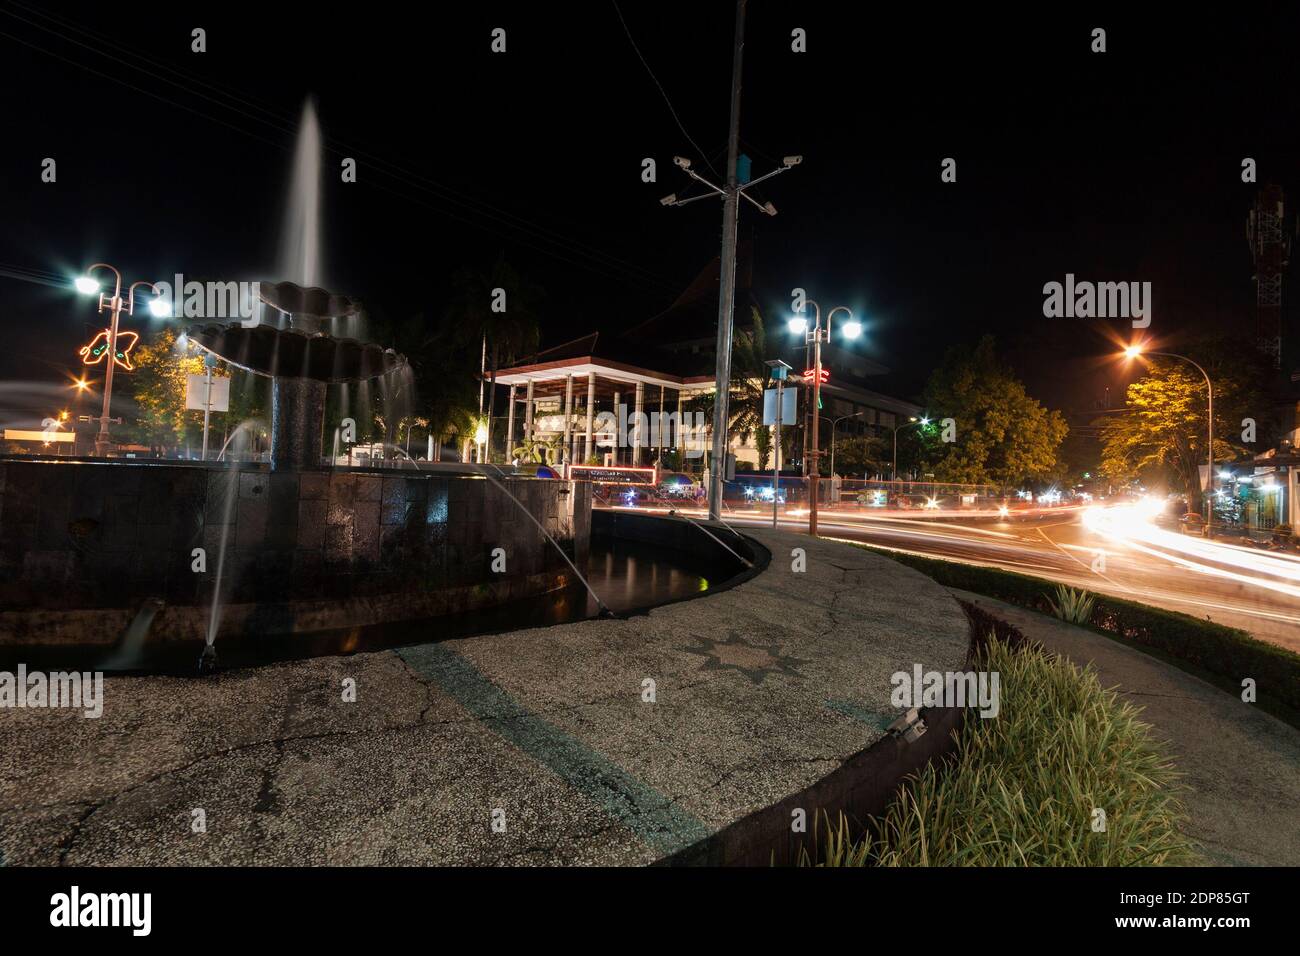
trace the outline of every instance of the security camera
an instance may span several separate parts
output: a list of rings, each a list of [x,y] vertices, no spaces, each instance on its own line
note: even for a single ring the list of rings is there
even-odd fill
[[[791,167],[801,164],[803,157],[800,155],[793,155],[783,157],[783,163],[785,167]]]
[[[674,163],[683,169],[689,169],[691,166],[691,161],[687,158],[679,156],[674,156]]]
[[[677,200],[676,194],[670,194],[660,199],[660,203],[665,206],[671,206],[675,204]]]

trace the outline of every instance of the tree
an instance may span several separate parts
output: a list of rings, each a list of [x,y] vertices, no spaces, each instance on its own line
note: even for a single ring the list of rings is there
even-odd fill
[[[835,471],[844,476],[862,476],[869,472],[879,472],[888,467],[892,448],[885,440],[876,436],[850,436],[837,439],[835,446]]]
[[[1007,486],[1027,481],[1039,481],[1057,478],[1059,448],[1069,429],[1060,411],[1045,409],[998,360],[993,337],[985,336],[973,351],[963,347],[950,349],[942,366],[933,373],[925,390],[926,403],[938,421],[921,436],[927,461],[938,481]],[[955,441],[944,442],[944,418],[954,419]]]
[[[1144,375],[1128,387],[1124,412],[1100,420],[1102,447],[1101,474],[1118,481],[1142,479],[1165,484],[1188,494],[1191,501],[1201,498],[1199,468],[1207,462],[1207,391],[1204,377],[1189,362],[1153,355]],[[1243,419],[1255,418],[1257,435],[1266,441],[1272,426],[1270,405],[1259,384],[1267,379],[1267,370],[1261,367],[1256,355],[1225,339],[1194,342],[1185,352],[1206,370],[1214,384],[1214,459],[1222,463],[1253,453],[1240,439]]]
[[[540,287],[520,275],[501,256],[487,273],[463,268],[453,276],[451,302],[444,317],[452,328],[458,329],[464,342],[476,345],[483,342],[486,346],[489,368],[488,425],[489,433],[488,452],[490,460],[495,409],[496,376],[501,363],[508,364],[537,350],[539,339],[537,307],[544,295]]]
[[[405,410],[408,415],[395,423],[398,429],[412,425],[411,418],[433,436],[435,460],[440,460],[443,445],[451,435],[473,436],[476,423],[477,353],[445,316],[435,320],[423,313],[416,313],[399,322],[386,321],[382,335],[384,343],[405,357],[409,366],[414,395],[409,396]]]
[[[766,426],[759,426],[755,434],[755,446],[758,456],[758,467],[760,471],[767,471],[771,459],[773,440],[771,430]]]
[[[762,423],[764,395],[770,370],[765,363],[770,357],[763,323],[758,311],[754,308],[750,330],[737,329],[733,336],[732,360],[728,407],[728,436],[746,438],[753,432],[767,430]],[[711,393],[692,399],[688,410],[701,412],[711,424],[713,418],[715,395]],[[758,445],[760,459],[763,455],[762,445]],[[767,441],[770,449],[770,436]]]
[[[134,439],[149,446],[154,452],[165,456],[169,449],[183,445],[189,431],[202,429],[202,412],[185,410],[188,375],[204,373],[203,357],[177,344],[177,332],[169,326],[154,335],[134,351],[135,370],[130,375],[130,388],[137,410],[129,431]]]

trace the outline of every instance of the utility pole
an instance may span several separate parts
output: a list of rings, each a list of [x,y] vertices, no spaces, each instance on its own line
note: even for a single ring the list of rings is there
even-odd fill
[[[735,262],[738,210],[738,192],[737,173],[743,49],[743,35],[746,0],[738,0],[734,42],[730,117],[720,265],[720,297],[717,329],[715,390],[711,461],[711,486],[708,493],[709,518],[716,521],[720,519],[728,447],[729,391],[734,312]]]
[[[747,189],[800,163],[803,156],[785,156],[781,167],[742,185],[738,177],[740,107],[746,0],[737,0],[733,55],[730,119],[726,176],[723,186],[719,187],[695,173],[688,158],[674,157],[675,163],[693,179],[707,186],[712,192],[680,200],[673,193],[659,201],[666,206],[680,206],[711,195],[721,196],[723,200],[723,223],[720,262],[720,293],[716,347],[715,395],[708,489],[709,515],[711,520],[720,520],[724,477],[727,465],[729,398],[734,309],[738,202],[742,196],[767,215],[777,215],[772,202],[761,204],[746,193]]]

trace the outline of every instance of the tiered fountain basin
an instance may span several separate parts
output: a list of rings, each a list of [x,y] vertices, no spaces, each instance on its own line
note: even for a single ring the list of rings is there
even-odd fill
[[[265,466],[42,459],[0,460],[0,649],[62,645],[114,645],[144,608],[157,607],[147,640],[202,642],[208,633],[216,575],[222,565],[217,638],[288,635],[463,614],[579,584],[561,550],[581,569],[586,566],[590,541],[590,494],[586,484],[527,478],[486,479],[470,475],[419,471],[269,471]]]

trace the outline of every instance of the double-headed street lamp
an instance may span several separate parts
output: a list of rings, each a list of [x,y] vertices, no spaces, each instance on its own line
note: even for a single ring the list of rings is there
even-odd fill
[[[893,427],[893,453],[891,469],[891,480],[896,481],[897,477],[896,473],[897,469],[897,451],[898,433],[901,429],[915,425],[923,428],[929,424],[928,416],[918,419],[912,416],[907,424],[897,425]]]
[[[78,292],[88,295],[99,293],[98,311],[102,313],[106,307],[111,309],[111,322],[109,333],[102,414],[99,420],[100,427],[95,442],[95,456],[106,457],[110,446],[109,430],[112,383],[117,354],[116,350],[120,313],[123,307],[121,293],[122,277],[120,271],[106,263],[95,263],[74,281]],[[126,305],[127,315],[133,315],[135,290],[137,286],[148,286],[155,296],[149,303],[150,311],[156,317],[170,316],[170,308],[154,283],[141,280],[130,285]],[[115,275],[115,290],[110,298],[100,291],[100,283],[90,275],[97,269],[108,269]]]
[[[813,375],[813,415],[812,446],[810,451],[809,490],[810,505],[809,518],[809,534],[817,536],[817,520],[819,465],[817,412],[820,408],[820,391],[822,375],[821,348],[822,343],[831,341],[834,315],[841,310],[849,316],[843,327],[845,339],[855,339],[861,335],[862,327],[848,307],[838,305],[828,313],[824,329],[818,303],[806,298],[805,305],[812,305],[815,313],[814,323],[810,329],[805,315],[798,315],[790,319],[788,325],[791,332],[804,334],[806,343],[812,345],[814,354]]]
[[[1207,445],[1206,510],[1206,533],[1210,532],[1213,518],[1214,474],[1213,436],[1213,391],[1212,382],[1206,371],[1195,361],[1183,355],[1161,351],[1148,351],[1139,343],[1127,347],[1124,351],[1125,357],[1131,360],[1145,354],[1172,358],[1184,361],[1196,368],[1204,377],[1207,388]]]

